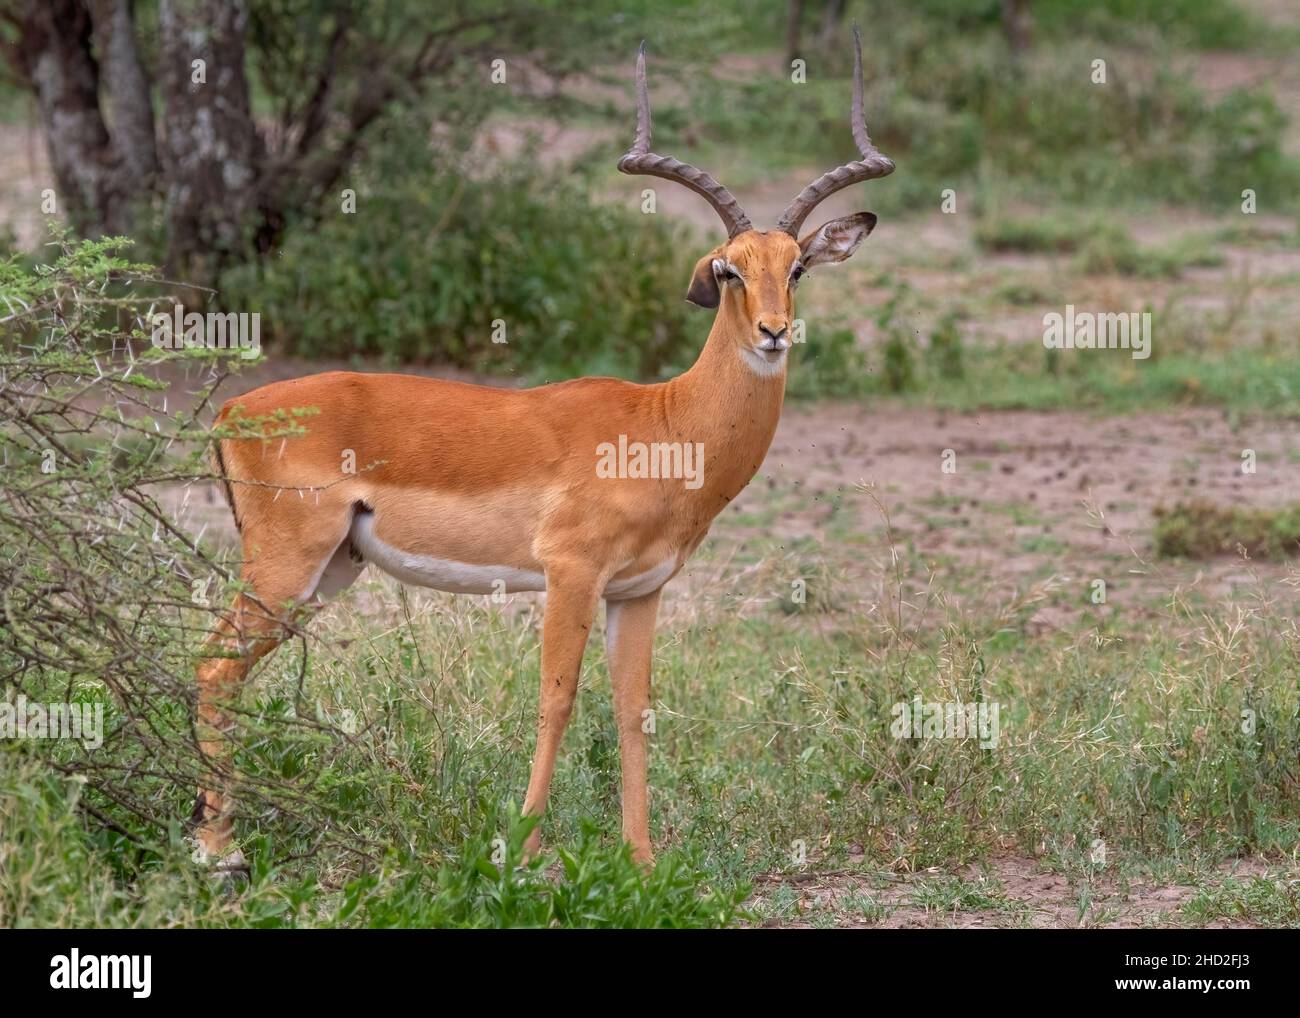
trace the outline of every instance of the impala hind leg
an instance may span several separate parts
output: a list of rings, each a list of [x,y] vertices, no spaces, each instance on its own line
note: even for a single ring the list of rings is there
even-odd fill
[[[241,593],[207,641],[206,655],[197,666],[199,747],[207,769],[199,787],[192,820],[201,859],[218,864],[223,869],[241,869],[245,863],[241,852],[232,849],[235,802],[228,788],[232,776],[229,769],[231,719],[228,708],[237,700],[245,679],[255,663],[278,646],[285,638],[284,625],[267,607]]]
[[[653,862],[653,852],[649,836],[646,737],[646,719],[650,704],[651,659],[660,591],[642,597],[623,601],[606,600],[606,645],[621,758],[623,836],[631,847],[634,859],[647,866]]]
[[[523,809],[526,814],[540,817],[545,811],[557,753],[576,698],[579,675],[586,644],[595,615],[598,598],[596,577],[580,573],[560,573],[548,570],[546,604],[544,610],[537,740],[532,769]],[[530,858],[540,850],[540,829],[535,829],[525,843],[525,855]]]
[[[351,558],[346,539],[307,549],[306,555],[262,555],[246,562],[242,576],[253,588],[254,596],[239,594],[207,640],[206,653],[197,665],[199,746],[205,765],[192,818],[201,859],[214,862],[223,870],[239,870],[245,865],[241,852],[233,848],[235,801],[230,788],[233,777],[229,762],[233,724],[230,713],[254,664],[282,644],[291,631],[286,624],[307,619],[311,607],[347,586],[364,566]],[[281,541],[279,547],[291,547],[291,543]]]

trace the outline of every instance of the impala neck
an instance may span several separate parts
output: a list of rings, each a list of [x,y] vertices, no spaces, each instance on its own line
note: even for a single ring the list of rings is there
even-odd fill
[[[783,403],[788,355],[777,370],[763,374],[753,368],[743,351],[752,328],[729,299],[722,302],[703,350],[691,368],[667,384],[666,410],[673,430],[683,441],[704,442],[705,469],[704,482],[699,492],[718,511],[736,496],[759,470],[774,435]]]

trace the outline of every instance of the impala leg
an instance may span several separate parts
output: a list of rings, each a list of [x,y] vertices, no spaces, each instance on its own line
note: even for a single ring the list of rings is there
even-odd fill
[[[620,749],[622,777],[622,812],[623,834],[638,862],[648,865],[654,861],[649,832],[645,717],[650,705],[651,658],[660,591],[651,594],[632,600],[606,602],[606,645]]]
[[[575,700],[583,655],[595,614],[598,597],[596,579],[591,576],[565,578],[548,573],[547,595],[543,621],[540,697],[536,748],[523,810],[527,815],[540,816],[545,812],[557,752]],[[540,830],[535,828],[525,844],[525,855],[531,858],[540,849]]]
[[[218,651],[227,656],[205,656],[197,666],[199,747],[208,769],[202,776],[194,812],[195,836],[204,859],[219,861],[222,868],[236,869],[244,865],[242,854],[231,849],[235,803],[229,791],[230,732],[234,725],[227,709],[238,697],[245,679],[256,662],[279,645],[285,637],[283,625],[251,598],[240,595],[207,642],[208,652]]]
[[[251,585],[256,596],[239,595],[207,640],[208,653],[197,665],[199,746],[207,769],[201,775],[193,821],[201,853],[206,859],[218,861],[223,870],[243,867],[242,853],[231,850],[236,804],[230,790],[232,774],[229,761],[233,723],[230,713],[254,664],[282,644],[288,633],[284,623],[291,618],[304,619],[309,615],[304,603],[335,594],[356,578],[362,567],[351,561],[340,539],[327,537],[301,546],[283,540],[283,548],[294,553],[255,556],[246,550],[247,562],[241,577]],[[330,530],[346,534],[347,519],[333,520]],[[246,549],[255,543],[246,537]]]

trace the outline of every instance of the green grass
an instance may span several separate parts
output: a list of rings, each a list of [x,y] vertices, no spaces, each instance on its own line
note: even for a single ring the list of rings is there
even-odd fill
[[[1155,534],[1156,549],[1162,556],[1201,559],[1225,555],[1239,555],[1243,549],[1249,557],[1257,559],[1280,559],[1300,554],[1300,506],[1293,505],[1277,509],[1260,509],[1215,505],[1201,500],[1159,510]]]
[[[975,230],[975,243],[981,249],[995,253],[1049,254],[1076,254],[1074,268],[1081,274],[1116,274],[1150,279],[1177,278],[1190,267],[1216,267],[1223,264],[1224,256],[1214,247],[1210,238],[1193,236],[1162,245],[1140,246],[1124,226],[1107,217],[1083,217],[1075,214],[1050,213],[1031,216],[1003,216],[992,214],[981,219]],[[1024,280],[1014,280],[1004,285],[1005,299],[1015,304],[1030,304],[1036,301],[1035,291]]]
[[[985,881],[972,881],[949,877],[920,881],[912,890],[911,901],[915,906],[931,911],[949,912],[961,910],[1007,910],[1009,903],[1000,888]]]
[[[867,399],[896,396],[911,404],[960,411],[987,409],[1057,410],[1063,407],[1117,413],[1186,407],[1218,407],[1237,412],[1295,417],[1300,414],[1300,360],[1263,349],[1249,348],[1228,353],[1187,351],[1162,355],[1158,331],[1153,343],[1153,357],[1136,362],[1126,350],[1050,351],[1033,342],[964,348],[962,376],[949,377],[930,367],[916,345],[908,354],[895,353],[892,367],[884,352],[858,347],[850,332],[813,332],[807,345],[795,349],[787,386],[794,399]],[[911,358],[905,371],[897,365],[904,356]]]
[[[391,588],[378,584],[367,596],[383,618],[340,612],[316,625],[324,637],[306,664],[303,710],[325,727],[305,734],[259,723],[259,740],[239,753],[242,773],[309,782],[307,801],[292,814],[270,808],[245,819],[241,830],[254,863],[250,884],[233,897],[195,871],[177,825],[166,839],[137,829],[134,845],[77,809],[76,784],[42,770],[11,746],[0,757],[6,859],[0,871],[0,922],[27,925],[620,925],[695,926],[759,920],[774,914],[736,912],[759,875],[795,871],[791,846],[804,842],[810,869],[845,867],[851,853],[863,853],[858,868],[951,869],[1004,852],[1047,853],[1066,871],[1092,872],[1088,847],[1100,836],[1123,865],[1172,857],[1210,862],[1242,854],[1284,858],[1300,847],[1293,749],[1297,739],[1296,647],[1277,636],[1276,621],[1254,616],[1231,645],[1216,642],[1191,613],[1099,645],[1068,632],[1029,638],[1014,619],[947,617],[901,638],[852,610],[811,603],[798,612],[739,613],[725,602],[696,601],[685,619],[667,621],[657,645],[651,768],[658,867],[645,878],[619,844],[617,737],[601,653],[594,640],[543,831],[550,850],[541,869],[517,864],[526,825],[512,812],[526,782],[537,668],[536,616],[439,596],[417,602],[409,626],[383,621],[401,617]],[[940,701],[982,699],[1000,704],[1002,735],[994,751],[963,741],[893,739],[889,706],[916,696]],[[262,720],[291,712],[299,676],[299,653],[287,649],[265,667],[247,702]],[[918,886],[915,903],[934,910],[1007,908],[994,887],[944,880]],[[159,782],[151,794],[179,822],[192,792]],[[1239,728],[1245,706],[1260,719],[1250,736]],[[111,816],[111,802],[84,803]]]
[[[1295,881],[1255,878],[1248,881],[1230,880],[1200,889],[1182,908],[1182,912],[1189,925],[1205,925],[1215,920],[1248,921],[1268,926],[1294,928],[1300,926],[1300,885]]]

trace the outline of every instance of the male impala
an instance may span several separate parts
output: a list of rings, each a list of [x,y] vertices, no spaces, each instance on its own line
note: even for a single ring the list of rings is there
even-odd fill
[[[574,702],[584,650],[601,598],[606,602],[606,643],[621,752],[623,833],[638,861],[653,859],[648,820],[643,712],[649,708],[652,643],[660,591],[702,541],[714,517],[741,492],[764,460],[782,407],[796,283],[808,269],[848,258],[875,226],[876,215],[864,212],[831,221],[798,240],[798,230],[815,206],[838,189],[891,173],[895,166],[870,141],[864,121],[860,42],[857,31],[851,132],[863,158],[824,174],[798,194],[771,231],[756,231],[726,187],[693,166],[650,152],[651,120],[643,45],[637,63],[637,126],[634,145],[618,164],[620,171],[674,180],[703,196],[721,216],[729,238],[697,262],[686,299],[718,312],[694,367],[666,384],[639,385],[611,378],[585,378],[524,390],[507,390],[405,375],[332,372],[266,385],[224,405],[218,422],[296,407],[318,407],[305,435],[282,441],[225,438],[216,443],[216,459],[242,539],[244,579],[253,593],[239,595],[212,639],[227,655],[204,657],[198,668],[203,750],[212,768],[195,806],[201,852],[228,867],[243,865],[233,837],[225,709],[255,661],[282,642],[290,615],[347,587],[368,562],[405,582],[452,592],[545,591],[537,742],[523,810],[543,814],[562,736]],[[343,473],[345,450],[372,469]],[[540,835],[535,830],[527,849],[536,852]]]

